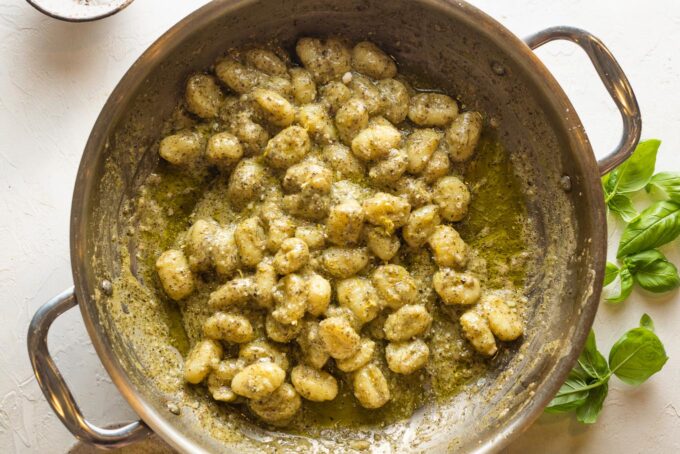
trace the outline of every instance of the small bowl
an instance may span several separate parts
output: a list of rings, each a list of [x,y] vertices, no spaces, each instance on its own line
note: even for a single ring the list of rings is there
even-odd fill
[[[122,10],[135,0],[27,0],[27,2],[41,12],[56,19],[72,22],[82,22],[98,20],[112,15]]]

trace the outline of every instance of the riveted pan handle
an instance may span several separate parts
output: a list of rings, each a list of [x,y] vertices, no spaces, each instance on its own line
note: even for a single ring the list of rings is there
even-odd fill
[[[588,32],[577,28],[561,26],[546,29],[526,38],[525,42],[531,49],[535,49],[546,43],[557,40],[566,40],[577,44],[583,49],[590,59],[596,71],[618,108],[623,120],[623,130],[621,139],[617,147],[609,154],[598,161],[600,173],[605,174],[623,162],[631,155],[640,139],[641,127],[641,119],[639,107],[636,98],[628,80],[622,69],[612,54],[600,40]]]
[[[60,372],[50,355],[47,344],[47,338],[50,327],[54,320],[69,309],[77,305],[73,286],[49,301],[36,312],[29,327],[28,336],[28,351],[33,370],[40,388],[55,412],[66,427],[77,439],[104,449],[111,449],[124,446],[135,442],[149,435],[150,430],[141,420],[113,429],[100,428],[88,422],[83,416]]]

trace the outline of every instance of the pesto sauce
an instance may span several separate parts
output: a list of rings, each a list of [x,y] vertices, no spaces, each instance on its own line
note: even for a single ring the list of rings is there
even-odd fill
[[[508,153],[493,135],[485,132],[480,139],[474,158],[468,162],[463,171],[464,179],[471,189],[472,199],[467,217],[456,226],[463,239],[487,261],[487,285],[494,287],[503,287],[503,279],[509,279],[518,289],[523,286],[526,276],[526,265],[520,260],[518,264],[513,263],[513,259],[520,259],[522,254],[528,248],[526,229],[528,221],[526,203],[521,187],[521,182],[514,172]]]
[[[405,250],[400,260],[406,262],[419,282],[420,292],[434,320],[427,341],[432,351],[428,367],[408,376],[393,374],[382,361],[381,367],[390,385],[392,399],[381,409],[368,410],[360,406],[352,393],[351,385],[346,374],[332,371],[339,379],[339,394],[332,402],[304,402],[303,409],[284,430],[295,433],[312,434],[327,428],[351,428],[386,425],[409,417],[415,410],[432,401],[445,401],[461,391],[465,385],[484,375],[488,369],[488,361],[475,353],[463,338],[457,322],[458,310],[439,304],[426,277],[433,272],[430,255]],[[161,252],[178,244],[191,219],[210,216],[222,223],[233,222],[235,215],[226,200],[226,179],[209,175],[191,175],[161,162],[151,181],[142,189],[143,203],[138,203],[139,224],[147,227],[139,230],[138,250],[141,254],[138,275],[153,287],[153,292],[165,309],[165,317],[172,345],[185,356],[189,348],[200,336],[200,326],[209,313],[205,300],[216,285],[210,278],[198,281],[198,289],[181,304],[170,300],[164,294],[155,273],[155,260]],[[511,259],[527,249],[525,227],[527,211],[519,180],[514,174],[508,153],[491,134],[484,133],[473,159],[457,170],[471,189],[472,197],[468,216],[455,226],[463,238],[486,264],[487,286],[491,288],[506,287],[509,279],[518,289],[523,285],[527,269],[523,261],[511,267]],[[380,357],[384,357],[384,341],[378,341]],[[255,326],[256,331],[263,331],[262,326]],[[356,181],[362,186],[368,183]]]

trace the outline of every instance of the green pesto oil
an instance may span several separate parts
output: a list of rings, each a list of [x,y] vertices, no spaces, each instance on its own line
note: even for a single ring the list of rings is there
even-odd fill
[[[484,134],[481,138],[474,158],[467,163],[463,171],[463,178],[471,189],[472,199],[467,217],[455,227],[464,239],[487,263],[487,285],[494,287],[502,287],[504,281],[509,280],[516,288],[521,288],[524,283],[527,271],[522,256],[527,250],[527,215],[526,202],[522,192],[521,181],[514,171],[509,155],[500,142],[489,134]]]

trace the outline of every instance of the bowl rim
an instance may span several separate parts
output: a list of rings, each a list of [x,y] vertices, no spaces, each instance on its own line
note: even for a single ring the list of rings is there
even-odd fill
[[[70,15],[56,9],[51,9],[44,5],[42,0],[26,0],[29,4],[42,13],[52,18],[64,21],[77,23],[94,21],[106,18],[115,14],[121,11],[131,4],[135,0],[117,0],[110,5],[94,5],[90,6],[86,5],[78,6],[82,11],[93,10],[89,15]]]
[[[70,234],[71,263],[76,295],[85,326],[102,364],[123,397],[148,426],[174,448],[182,452],[208,452],[203,448],[197,446],[174,426],[165,415],[158,411],[142,396],[119,363],[107,337],[95,324],[98,314],[92,294],[96,284],[87,280],[85,246],[87,231],[88,194],[96,187],[92,173],[101,154],[107,138],[105,133],[117,111],[158,63],[162,61],[199,28],[217,16],[228,14],[242,7],[263,0],[215,0],[199,8],[182,19],[151,44],[127,71],[110,95],[102,109],[92,129],[83,153],[75,182],[71,211]],[[579,322],[573,332],[569,348],[528,405],[512,418],[499,430],[480,440],[471,452],[480,453],[496,452],[506,446],[537,419],[563,382],[579,355],[595,318],[602,286],[607,247],[605,209],[597,164],[589,141],[578,115],[562,88],[542,62],[522,40],[497,21],[479,9],[463,1],[439,0],[419,0],[422,4],[446,10],[450,16],[478,23],[477,27],[507,42],[514,53],[510,57],[516,62],[523,64],[532,71],[534,81],[553,97],[552,101],[566,114],[562,116],[569,139],[569,145],[587,161],[584,167],[584,185],[593,197],[590,213],[593,225],[601,225],[605,227],[589,232],[591,239],[591,266],[594,271],[590,294],[583,298]]]

